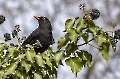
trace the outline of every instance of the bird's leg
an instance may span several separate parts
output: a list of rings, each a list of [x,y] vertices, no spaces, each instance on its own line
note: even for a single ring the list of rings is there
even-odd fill
[[[38,48],[43,46],[41,44],[39,41],[39,39],[38,41],[37,39],[35,44],[32,45],[36,47]]]

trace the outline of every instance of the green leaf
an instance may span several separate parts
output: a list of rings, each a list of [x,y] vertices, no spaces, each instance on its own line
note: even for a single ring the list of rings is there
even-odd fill
[[[4,60],[5,59],[3,55],[1,56],[0,54],[0,66],[2,66],[2,63]]]
[[[4,70],[0,70],[0,79],[3,79],[4,75]]]
[[[25,56],[25,54],[19,54],[18,57],[14,58],[15,61],[22,60]]]
[[[29,77],[28,74],[26,72],[25,67],[20,66],[22,67],[19,68],[20,74],[18,75],[22,75],[22,78],[26,79],[30,79],[31,78],[27,78],[30,77],[32,72],[29,72]]]
[[[83,29],[87,28],[87,24],[85,19],[79,19],[79,20],[76,26],[76,31],[79,33],[81,33],[82,29]]]
[[[67,32],[72,28],[73,28],[75,21],[75,19],[68,19],[67,21],[66,19],[65,26],[65,31]]]
[[[82,62],[85,64],[83,65],[87,64],[90,68],[91,67],[92,55],[86,51],[84,50],[79,50],[81,51],[77,51],[78,56],[83,60],[86,60]],[[86,62],[85,63],[85,61],[86,61]]]
[[[88,37],[89,37],[88,33],[84,33],[83,32],[82,37],[87,44],[88,41]]]
[[[21,74],[19,70],[15,70],[15,73],[17,76],[18,77],[21,79],[24,79],[23,75]]]
[[[49,79],[49,75],[47,74],[41,79]]]
[[[56,67],[52,66],[53,67],[49,67],[47,64],[46,67],[44,71],[43,72],[44,74],[48,74],[49,76],[53,75],[57,75],[57,71]],[[44,73],[45,72],[47,73]]]
[[[44,69],[46,68],[43,68],[40,70],[42,74],[42,77],[46,76],[48,72],[49,71]]]
[[[112,46],[113,51],[115,52],[116,50],[116,41],[112,36],[108,39],[110,39],[110,42]]]
[[[67,44],[70,39],[69,38],[68,34],[66,34],[65,37],[61,37],[58,41],[58,44],[57,49],[59,50],[60,49]]]
[[[36,60],[34,60],[36,61],[32,63],[32,68],[33,66],[34,70],[38,70],[37,71],[43,67],[40,67]]]
[[[60,60],[61,62],[64,57],[64,51],[62,50],[60,50],[56,52],[54,56],[54,59],[57,65],[59,65],[60,62]]]
[[[45,67],[45,62],[42,57],[41,54],[39,54],[35,56],[38,66]]]
[[[2,67],[8,67],[6,66],[10,65],[12,59],[8,57],[4,57],[4,60],[2,62]],[[15,62],[14,60],[13,62]]]
[[[5,48],[6,50],[8,46],[6,46],[8,45],[4,43],[0,43],[0,52],[2,52]]]
[[[34,73],[34,78],[32,79],[43,79],[41,75],[38,73]]]
[[[8,49],[8,53],[9,52],[7,56],[10,57],[14,57],[18,56],[19,52],[20,53],[16,47],[12,46],[11,45]]]
[[[21,61],[21,65],[24,67],[25,67],[27,73],[30,69],[31,67],[31,66],[30,62],[25,61]]]
[[[82,59],[78,57],[73,57],[71,58],[65,60],[65,61],[67,65],[71,67],[72,72],[75,74],[79,72],[83,66]]]
[[[52,63],[51,63],[53,59],[48,56],[46,56],[48,55],[43,53],[41,54],[42,56],[44,60],[45,58],[46,64],[50,67],[52,67]]]
[[[0,56],[3,56],[4,55],[3,50],[7,49],[8,45],[7,47],[7,44],[3,43],[0,43]]]
[[[103,42],[107,42],[108,40],[107,41],[106,36],[101,34],[102,35],[98,35],[95,37],[95,41],[99,44],[97,45],[102,45]]]
[[[72,42],[76,42],[78,37],[79,36],[74,28],[70,29],[70,31],[68,33],[69,37]]]
[[[65,49],[66,49],[67,56],[68,56],[72,53],[73,53],[77,50],[78,46],[74,43],[69,43]]]
[[[0,58],[0,68],[2,66],[2,62]]]
[[[112,48],[115,53],[116,50],[116,45],[112,45]]]
[[[87,32],[92,33],[93,37],[95,37],[99,31],[101,29],[97,26],[93,25],[94,26],[89,26],[87,30]],[[98,33],[98,35],[99,35],[99,34]]]
[[[26,53],[25,53],[28,60],[33,63],[34,61],[35,53],[34,49],[31,45],[27,45],[28,49],[27,47]]]
[[[51,53],[49,54],[53,53],[52,47],[48,47],[47,52],[47,53]]]
[[[11,64],[6,60],[3,62],[2,63],[2,67],[6,67]],[[5,61],[6,61],[6,62],[5,63]]]
[[[15,74],[15,70],[17,66],[18,62],[17,60],[15,63],[11,63],[8,67],[5,68],[5,75],[14,74]]]
[[[99,50],[102,54],[105,60],[108,61],[109,59],[109,51],[110,43],[105,42],[107,43],[102,43],[102,49]]]
[[[53,59],[53,55],[54,53],[52,49],[52,47],[49,47],[47,51],[46,52],[47,56],[51,59]]]

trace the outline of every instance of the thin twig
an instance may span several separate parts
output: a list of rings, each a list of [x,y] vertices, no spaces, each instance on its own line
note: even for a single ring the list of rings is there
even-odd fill
[[[21,41],[20,43],[19,38],[20,37],[16,36],[19,46],[21,47]]]
[[[100,49],[100,48],[95,46],[91,44],[87,44],[95,48]]]
[[[87,42],[84,43],[77,46],[82,46],[86,44],[87,44],[93,40],[95,39],[93,38]]]

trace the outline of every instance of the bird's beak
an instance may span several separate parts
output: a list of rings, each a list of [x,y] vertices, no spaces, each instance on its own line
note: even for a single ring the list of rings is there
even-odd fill
[[[39,20],[41,19],[37,17],[39,16],[34,16],[34,18],[37,18],[35,19]]]

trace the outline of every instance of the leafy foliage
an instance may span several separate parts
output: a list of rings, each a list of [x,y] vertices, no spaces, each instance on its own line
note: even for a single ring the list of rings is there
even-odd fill
[[[77,74],[82,68],[87,66],[91,68],[92,56],[89,51],[79,49],[80,47],[90,43],[90,42],[94,40],[98,46],[98,51],[102,54],[104,59],[107,61],[109,60],[109,49],[111,45],[114,51],[116,50],[116,46],[114,42],[115,41],[114,37],[110,36],[108,32],[103,30],[99,26],[95,25],[93,21],[89,21],[83,18],[76,17],[76,18],[66,20],[65,25],[65,36],[60,38],[58,41],[57,46],[57,51],[55,52],[54,53],[51,47],[50,47],[43,53],[36,54],[34,50],[34,47],[30,45],[26,45],[26,48],[24,48],[20,45],[8,45],[5,43],[0,43],[0,77],[1,79],[3,78],[7,79],[11,78],[18,79],[47,79],[51,78],[53,79],[56,75],[57,77],[57,69],[59,65],[63,65],[61,60],[65,60],[66,64],[71,67],[72,72],[77,75]],[[79,43],[80,38],[84,40],[82,44]],[[92,39],[90,39],[91,37],[92,34]]]
[[[51,77],[57,76],[57,70],[58,66],[61,62],[62,59],[63,61],[64,56],[64,52],[62,50],[55,53],[53,51],[49,52],[48,52],[50,49],[47,50],[46,53],[40,53],[37,55],[35,54],[34,49],[32,46],[28,45],[27,44],[27,48],[24,50],[20,50],[20,48],[19,47],[11,46],[7,46],[6,44],[2,43],[0,45],[1,49],[0,56],[0,62],[1,60],[0,68],[1,74],[0,72],[1,78],[5,77],[6,78],[8,77],[9,78],[11,77],[21,79],[21,78],[24,79],[30,78],[31,79],[37,79],[35,78],[41,79],[45,79],[51,75]],[[2,54],[4,50],[8,51],[4,55]],[[1,48],[6,48],[4,49]]]
[[[110,60],[109,59],[109,51],[110,45],[112,46],[114,51],[115,51],[116,47],[115,43],[112,42],[115,41],[113,37],[109,35],[110,34],[106,31],[105,31],[99,27],[100,26],[95,25],[93,21],[88,21],[85,19],[76,17],[75,19],[68,19],[65,24],[66,24],[65,27],[66,27],[64,32],[66,32],[66,33],[65,37],[59,38],[61,39],[58,42],[58,49],[61,49],[65,47],[65,50],[64,51],[66,52],[65,57],[69,59],[66,59],[66,64],[70,66],[73,73],[75,73],[75,74],[79,72],[81,68],[85,66],[89,66],[89,67],[91,66],[92,56],[89,51],[84,50],[80,50],[79,47],[81,46],[85,46],[83,45],[88,44],[89,46],[89,42],[93,41],[94,40],[98,45],[97,49],[99,50],[99,51],[103,56],[106,61]],[[82,39],[84,40],[84,43],[80,44],[79,45],[79,40]],[[92,39],[89,38],[91,38],[90,35],[92,35]],[[62,39],[64,38],[64,40]],[[73,64],[74,62],[74,66]]]

